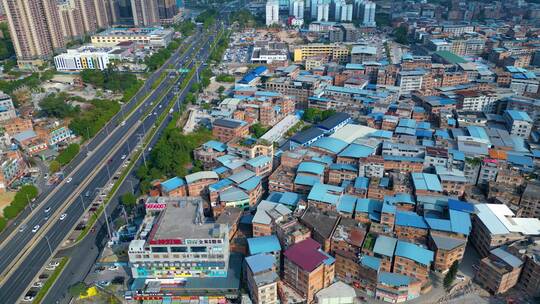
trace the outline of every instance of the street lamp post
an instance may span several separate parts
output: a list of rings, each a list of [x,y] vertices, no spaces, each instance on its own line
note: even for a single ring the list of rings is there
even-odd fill
[[[51,245],[50,246],[50,241],[48,237],[49,236],[44,235],[44,237],[46,240],[51,256],[53,255],[53,251]]]
[[[84,204],[84,200],[82,196],[82,194],[79,195],[83,211],[83,213],[84,213],[86,209]]]

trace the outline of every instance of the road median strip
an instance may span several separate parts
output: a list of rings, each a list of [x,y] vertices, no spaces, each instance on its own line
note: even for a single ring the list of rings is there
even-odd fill
[[[67,257],[63,257],[59,264],[55,269],[53,273],[46,281],[40,289],[32,302],[34,304],[39,304],[45,297],[48,293],[51,287],[53,287],[56,281],[69,261],[70,259]]]

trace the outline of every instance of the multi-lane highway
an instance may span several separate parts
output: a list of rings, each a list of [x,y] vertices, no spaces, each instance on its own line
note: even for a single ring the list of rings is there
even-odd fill
[[[170,73],[156,90],[152,91],[147,99],[122,124],[123,116],[118,116],[112,120],[107,130],[97,135],[93,141],[89,143],[89,155],[85,156],[86,148],[73,164],[70,184],[65,182],[58,186],[58,191],[53,192],[40,206],[40,210],[36,210],[29,217],[26,224],[27,228],[22,232],[15,232],[0,246],[0,269],[5,269],[14,266],[5,277],[0,288],[0,303],[14,303],[32,282],[34,277],[51,256],[51,251],[55,250],[77,222],[84,210],[96,194],[95,189],[102,187],[108,183],[111,174],[122,165],[121,155],[128,155],[130,151],[136,147],[141,135],[150,130],[154,127],[159,116],[175,98],[174,92],[165,90],[175,81],[174,73]],[[213,34],[204,38],[197,34],[193,41],[188,41],[188,50],[182,57],[175,53],[169,62],[163,66],[168,67],[171,63],[176,69],[184,66],[193,54],[208,56],[209,43],[214,39]],[[46,215],[43,211],[51,207],[49,223],[50,227],[46,230],[42,227],[36,233],[30,232],[35,225],[44,226]],[[137,106],[138,102],[132,102],[123,109],[126,113]],[[67,213],[67,218],[61,222],[58,218],[59,213]],[[188,90],[184,90],[179,97],[182,102]],[[91,196],[87,198],[76,194],[89,192]],[[156,103],[163,92],[167,92],[165,96],[160,102]],[[185,74],[176,81],[175,86],[182,82]],[[140,94],[139,99],[147,94],[143,90]],[[188,68],[193,67],[194,63],[190,61]],[[160,76],[155,74],[151,77],[155,79]],[[170,121],[170,115],[164,122]],[[175,103],[176,111],[179,104]],[[154,82],[150,80],[150,86]],[[147,117],[143,116],[150,113]]]

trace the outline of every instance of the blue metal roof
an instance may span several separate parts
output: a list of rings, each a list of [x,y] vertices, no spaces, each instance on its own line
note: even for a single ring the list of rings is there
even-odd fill
[[[358,198],[357,201],[356,207],[355,209],[357,213],[368,213],[369,218],[373,220],[380,221],[381,212],[382,208],[383,202],[377,200],[364,198]]]
[[[299,200],[300,200],[300,195],[296,193],[292,192],[283,192],[278,202],[289,206],[295,206],[297,205]]]
[[[228,186],[233,184],[233,181],[232,181],[228,179],[223,179],[209,186],[209,188],[210,191],[218,191]]]
[[[532,120],[528,114],[526,112],[514,110],[506,110],[505,113],[509,115],[512,120],[517,121],[521,121],[532,122]]]
[[[246,163],[253,167],[257,168],[266,165],[272,161],[272,160],[269,156],[263,155],[261,155],[247,161]]]
[[[534,166],[534,162],[532,157],[521,155],[512,154],[508,153],[507,156],[507,161],[512,164],[526,167],[530,167]]]
[[[451,227],[452,232],[461,233],[467,235],[470,233],[472,226],[471,222],[470,215],[469,213],[450,209],[449,212]]]
[[[229,179],[238,184],[239,184],[245,181],[254,176],[255,176],[255,173],[253,171],[249,170],[246,169],[230,176],[227,178]]]
[[[422,122],[418,122],[417,127],[417,129],[422,129],[427,130],[431,128],[431,124],[429,122],[421,121]]]
[[[489,141],[490,140],[488,135],[484,128],[479,126],[467,126],[467,132],[468,130],[470,136],[473,137],[478,138]]]
[[[379,235],[376,240],[373,248],[373,252],[382,255],[389,257],[393,257],[395,248],[398,241],[397,239],[393,238],[383,235]]]
[[[438,130],[435,130],[435,135],[436,137],[440,137],[444,139],[449,139],[450,137],[450,136],[447,130],[440,129],[436,129]]]
[[[358,177],[355,179],[354,188],[359,189],[368,189],[369,183],[369,178],[365,177]]]
[[[294,184],[300,185],[311,186],[312,186],[317,183],[320,183],[320,179],[316,177],[312,176],[302,175],[303,174],[299,174],[295,177]]]
[[[398,193],[392,196],[390,195],[385,195],[384,198],[384,202],[387,203],[395,205],[396,204],[410,204],[414,205],[416,204],[411,194],[405,193]]]
[[[336,205],[340,198],[340,197],[344,190],[342,187],[325,184],[319,183],[314,184],[308,196],[308,200],[313,200],[329,204]]]
[[[474,213],[474,205],[470,203],[462,201],[455,199],[448,199],[448,205],[449,209],[465,212],[470,213]]]
[[[170,179],[161,183],[161,185],[162,189],[166,192],[169,192],[180,187],[185,185],[186,183],[184,180],[184,179],[178,177],[174,177]]]
[[[247,239],[249,251],[251,255],[262,253],[270,253],[277,252],[281,251],[281,247],[278,239],[276,235],[265,236],[252,238]]]
[[[363,158],[368,156],[372,154],[374,151],[374,149],[370,147],[363,145],[359,144],[355,144],[353,143],[347,147],[337,155],[343,157],[359,158]]]
[[[203,144],[204,147],[213,149],[214,150],[219,152],[223,152],[227,149],[227,145],[221,142],[215,140],[211,140]]]
[[[383,159],[386,161],[394,161],[413,162],[418,162],[423,163],[424,161],[424,159],[419,157],[413,157],[397,155],[383,155]]]
[[[261,182],[261,177],[257,176],[254,176],[249,179],[239,184],[238,187],[244,190],[249,191],[250,191],[256,188]]]
[[[383,203],[381,211],[381,213],[385,213],[394,214],[396,211],[396,207],[393,205],[387,203]]]
[[[412,176],[415,189],[420,190],[435,191],[442,192],[443,190],[437,175],[425,173],[412,173],[411,176]]]
[[[402,134],[411,135],[411,136],[415,135],[415,130],[414,128],[400,127],[396,127],[395,129],[395,133],[398,134]]]
[[[367,267],[376,271],[378,271],[380,266],[381,260],[380,258],[375,257],[367,255],[362,255],[360,258],[360,262],[363,266]]]
[[[395,252],[396,256],[404,257],[422,264],[429,266],[433,260],[434,255],[433,251],[428,250],[421,247],[412,243],[407,242],[398,240]]]
[[[500,248],[493,249],[490,253],[496,256],[512,267],[516,268],[520,267],[523,263],[523,261],[517,257],[504,250],[503,248],[499,247]]]
[[[379,284],[380,283],[389,286],[398,287],[403,286],[407,286],[410,284],[411,278],[405,275],[395,273],[383,272],[379,272],[378,277],[377,279]]]
[[[416,128],[417,122],[416,124],[416,120],[408,118],[401,118],[399,121],[398,125],[399,127],[412,128]]]
[[[411,227],[423,229],[428,229],[428,226],[426,222],[423,217],[413,212],[405,211],[397,211],[395,217],[395,224],[401,226]]]
[[[313,174],[317,175],[321,175],[324,173],[325,167],[322,165],[318,163],[312,162],[301,162],[298,167],[297,172],[300,173],[300,172]]]
[[[374,132],[369,134],[369,137],[373,137],[384,138],[388,139],[392,138],[393,134],[393,132],[386,130],[378,130]]]
[[[430,217],[425,217],[424,219],[428,224],[431,230],[432,229],[442,231],[452,231],[452,228],[450,220]]]
[[[335,154],[339,153],[341,151],[348,145],[346,142],[336,138],[330,137],[322,137],[314,142],[312,145],[313,147],[317,147],[331,152]]]
[[[263,253],[260,254],[252,255],[245,258],[246,263],[254,274],[272,269],[272,268],[276,262],[276,258],[271,254]]]
[[[357,197],[352,196],[347,194],[342,196],[341,196],[337,205],[337,209],[340,213],[341,212],[352,214],[355,208]]]
[[[431,138],[433,134],[433,130],[421,129],[416,129],[415,134],[417,137],[430,138]]]
[[[358,170],[358,168],[352,165],[348,164],[339,163],[335,163],[330,165],[330,169],[333,170],[340,170],[357,172]]]

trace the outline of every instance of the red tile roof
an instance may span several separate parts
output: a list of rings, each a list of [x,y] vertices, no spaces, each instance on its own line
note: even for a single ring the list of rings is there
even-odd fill
[[[285,257],[303,270],[309,272],[313,271],[315,269],[327,259],[328,257],[318,251],[322,246],[314,240],[310,238],[295,244],[288,249],[284,253]]]

